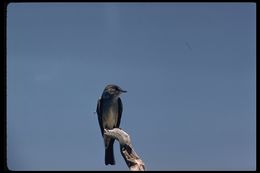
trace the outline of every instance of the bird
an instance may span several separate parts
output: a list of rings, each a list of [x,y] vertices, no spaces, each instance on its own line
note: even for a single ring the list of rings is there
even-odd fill
[[[105,165],[115,165],[115,162],[113,149],[114,139],[110,137],[104,135],[104,129],[108,129],[119,128],[121,120],[121,118],[123,110],[123,105],[120,97],[119,96],[123,93],[124,93],[128,92],[122,89],[118,86],[113,84],[108,84],[104,89],[101,98],[98,99],[97,104],[96,110],[98,118],[98,121],[103,139],[104,139],[105,149]]]

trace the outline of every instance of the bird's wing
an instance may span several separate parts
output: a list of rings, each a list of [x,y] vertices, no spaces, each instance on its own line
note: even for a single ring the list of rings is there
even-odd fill
[[[123,107],[122,102],[120,98],[118,98],[118,118],[116,126],[118,129],[120,124],[122,112],[123,111]]]
[[[102,135],[103,137],[104,131],[102,121],[102,105],[101,107],[102,103],[102,99],[98,99],[97,104],[97,106],[96,111],[98,116],[98,120],[100,128]]]

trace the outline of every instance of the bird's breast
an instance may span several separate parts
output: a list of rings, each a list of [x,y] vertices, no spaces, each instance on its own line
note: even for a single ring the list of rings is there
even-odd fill
[[[108,101],[104,103],[103,108],[102,119],[104,129],[105,128],[111,129],[115,127],[117,123],[118,117],[118,106],[117,102],[109,101]]]

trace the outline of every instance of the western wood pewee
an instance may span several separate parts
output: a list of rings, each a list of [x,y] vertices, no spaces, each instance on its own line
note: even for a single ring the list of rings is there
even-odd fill
[[[104,136],[104,129],[108,129],[119,128],[123,107],[122,102],[119,96],[122,93],[127,91],[122,90],[119,86],[110,84],[112,85],[107,85],[104,90],[100,99],[98,100],[97,105],[96,111],[98,116],[98,120],[101,131],[101,133],[104,139],[105,149],[105,164],[108,165],[108,164],[115,165],[115,162],[113,149],[114,139],[110,138],[111,137]]]

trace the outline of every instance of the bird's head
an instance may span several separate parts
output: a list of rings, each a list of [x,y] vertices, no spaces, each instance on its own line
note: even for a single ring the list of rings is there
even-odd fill
[[[126,92],[128,92],[122,89],[118,86],[113,84],[110,84],[106,86],[103,92],[103,93],[102,97],[109,98],[113,97],[117,97],[121,94]]]

